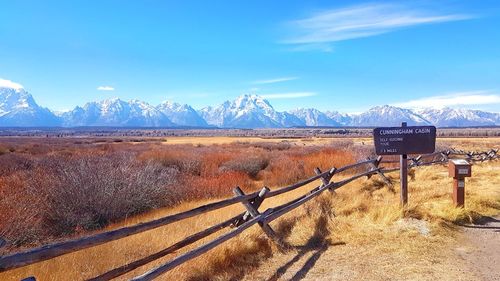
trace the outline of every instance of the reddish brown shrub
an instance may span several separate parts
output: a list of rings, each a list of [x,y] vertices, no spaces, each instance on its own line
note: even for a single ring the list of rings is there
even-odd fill
[[[329,148],[303,148],[302,150],[280,155],[272,159],[268,168],[261,173],[265,185],[274,186],[280,186],[292,184],[304,179],[308,178],[314,175],[314,168],[318,167],[323,170],[327,170],[333,167],[341,167],[355,162],[352,154],[346,151]]]
[[[131,155],[120,154],[90,155],[75,156],[68,158],[49,156],[38,161],[33,169],[17,173],[2,181],[2,197],[0,201],[0,210],[10,210],[2,214],[0,221],[0,235],[5,237],[11,245],[20,245],[59,236],[81,230],[95,229],[105,226],[110,222],[119,220],[146,210],[174,204],[180,200],[181,193],[177,188],[177,171],[153,162],[139,162]],[[43,229],[43,233],[38,230]]]
[[[13,147],[13,151],[0,155],[0,235],[7,239],[11,246],[29,245],[78,231],[94,229],[149,209],[176,204],[182,201],[231,196],[233,187],[239,186],[249,193],[262,184],[272,187],[289,185],[312,176],[316,166],[324,170],[345,165],[354,162],[353,145],[347,143],[344,147],[292,146],[288,143],[245,143],[203,146],[179,145],[165,145],[154,142],[135,144],[125,142],[96,144],[94,140],[83,140],[76,142],[48,140],[42,145],[28,142],[18,144],[13,141],[3,145]]]
[[[321,150],[301,157],[305,164],[305,168],[309,173],[311,175],[316,167],[325,170],[329,169],[333,167],[340,167],[354,163],[355,161],[351,153],[344,150],[340,150],[331,148],[326,148]]]
[[[44,218],[46,223],[53,226],[54,234],[59,235],[63,233],[71,232],[78,228],[89,229],[99,228],[111,222],[140,212],[145,210],[173,204],[179,199],[179,195],[175,187],[177,170],[166,168],[152,162],[142,163],[135,161],[133,156],[121,154],[113,154],[95,157],[91,155],[64,160],[52,158],[44,159],[43,167],[51,167],[47,181],[31,183],[47,192],[48,210]]]
[[[252,146],[257,148],[261,148],[268,151],[278,151],[289,150],[292,146],[289,141],[283,141],[278,143],[266,142],[256,142],[251,144]]]
[[[254,183],[245,172],[227,171],[214,176],[198,177],[187,179],[185,185],[187,188],[188,199],[203,198],[208,198],[228,196],[232,194],[232,189],[237,186],[241,187],[245,190],[254,190]]]
[[[255,178],[259,172],[267,167],[269,163],[269,159],[262,155],[260,156],[255,156],[255,155],[248,157],[242,155],[226,162],[222,163],[220,167],[221,171],[236,171],[243,172],[250,176],[250,177]]]
[[[42,240],[46,237],[46,232],[42,223],[42,215],[45,208],[45,199],[43,195],[39,194],[34,190],[27,188],[25,184],[26,175],[26,171],[19,171],[6,177],[0,178],[0,238],[5,239],[10,247],[17,247],[21,245],[27,245],[34,244]]]
[[[175,149],[168,148],[159,150],[159,149],[152,150],[141,153],[138,158],[144,161],[155,161],[160,163],[164,166],[170,168],[174,168],[183,173],[194,175],[200,175],[202,167],[201,159],[194,153],[190,150],[187,150],[185,146],[181,149]]]
[[[0,155],[0,176],[7,176],[17,171],[22,171],[32,169],[34,165],[34,157],[25,154],[11,153],[7,153],[9,154]]]
[[[263,179],[264,185],[272,187],[278,186],[282,186],[291,184],[303,179],[307,178],[311,173],[307,173],[304,167],[304,161],[297,159],[292,159],[288,156],[282,155],[271,160],[268,168],[260,173],[261,178]]]

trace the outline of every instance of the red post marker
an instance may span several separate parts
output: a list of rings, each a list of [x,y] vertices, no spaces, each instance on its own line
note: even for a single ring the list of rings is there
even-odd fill
[[[453,178],[453,193],[452,197],[455,207],[464,207],[465,203],[465,177],[471,177],[471,164],[463,159],[450,159],[449,162],[449,176]]]

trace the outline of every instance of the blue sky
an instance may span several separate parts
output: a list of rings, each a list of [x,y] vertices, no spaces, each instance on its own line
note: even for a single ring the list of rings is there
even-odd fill
[[[375,105],[390,104],[410,107],[447,105],[457,107],[475,108],[500,112],[500,1],[399,1],[395,2],[337,1],[54,1],[0,0],[0,78],[22,84],[41,105],[57,110],[71,109],[88,101],[117,97],[127,100],[138,99],[154,104],[167,100],[190,104],[196,108],[217,104],[245,93],[253,93],[266,96],[277,109],[284,110],[300,107],[314,107],[321,110],[360,111]]]

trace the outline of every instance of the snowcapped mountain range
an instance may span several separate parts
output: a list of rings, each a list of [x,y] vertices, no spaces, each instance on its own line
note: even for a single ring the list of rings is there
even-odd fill
[[[190,106],[171,102],[165,102],[155,106],[139,100],[124,101],[117,98],[94,102],[90,102],[81,107],[77,106],[73,110],[62,113],[55,113],[46,108],[39,106],[30,94],[20,87],[0,87],[0,127],[68,127],[91,126],[128,127],[209,127],[232,128],[273,128],[313,126],[332,126],[336,127],[347,126],[363,127],[384,126],[399,126],[401,122],[406,122],[410,125],[434,125],[440,127],[500,126],[500,113],[494,113],[477,110],[444,108],[440,109],[431,108],[412,110],[387,105],[374,107],[365,112],[357,114],[348,114],[331,111],[322,112],[313,108],[301,108],[285,112],[278,111],[265,99],[257,95],[242,95],[232,101],[227,101],[215,107],[209,106],[197,111]]]
[[[47,108],[40,107],[35,101],[31,95],[21,88],[0,88],[0,126],[5,127],[15,127],[38,126],[56,126],[60,124],[59,118]]]
[[[106,126],[129,127],[149,127],[172,126],[175,124],[165,115],[159,109],[139,100],[132,100],[128,102],[115,98],[96,102],[90,102],[81,107],[77,107],[69,112],[65,112],[60,115],[63,126],[73,127],[74,126]]]
[[[200,110],[199,113],[207,122],[210,125],[229,128],[233,127],[248,128],[274,128],[300,126],[305,124],[298,118],[290,113],[276,111],[268,101],[256,95],[242,95],[232,102],[227,101],[216,107],[207,107]]]

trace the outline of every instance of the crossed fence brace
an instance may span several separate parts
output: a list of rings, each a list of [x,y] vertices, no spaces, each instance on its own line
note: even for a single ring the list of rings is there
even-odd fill
[[[147,222],[85,237],[51,244],[22,252],[0,257],[0,272],[49,259],[65,254],[119,239],[185,219],[200,214],[241,202],[247,210],[241,214],[194,234],[160,251],[143,258],[105,272],[89,280],[109,280],[117,277],[196,242],[227,227],[234,228],[230,232],[226,233],[207,243],[176,257],[170,261],[154,268],[131,280],[151,280],[179,265],[204,253],[239,234],[255,224],[259,225],[263,231],[277,246],[282,251],[288,250],[288,245],[274,232],[269,223],[317,196],[326,189],[335,194],[335,190],[359,178],[377,175],[383,180],[388,189],[395,193],[391,180],[384,174],[400,169],[380,167],[382,163],[397,163],[393,161],[383,161],[382,155],[374,159],[369,159],[339,168],[333,168],[323,173],[319,168],[313,169],[316,175],[310,178],[289,186],[274,190],[264,187],[257,193],[245,194],[240,187],[235,187],[233,191],[235,197],[212,203],[180,213],[168,216]],[[451,149],[427,155],[420,155],[409,159],[411,167],[446,163],[451,156],[460,156],[472,162],[477,161],[482,162],[499,158],[498,149],[494,149],[484,152],[467,152],[460,150]],[[301,187],[318,179],[322,183],[303,195],[287,203],[268,209],[263,212],[258,210],[265,199],[276,196]],[[345,171],[358,168],[363,165],[367,165],[369,169],[345,179],[336,182],[332,181],[333,176]],[[30,277],[24,280],[35,281],[35,277]],[[431,159],[425,163],[423,159]]]

